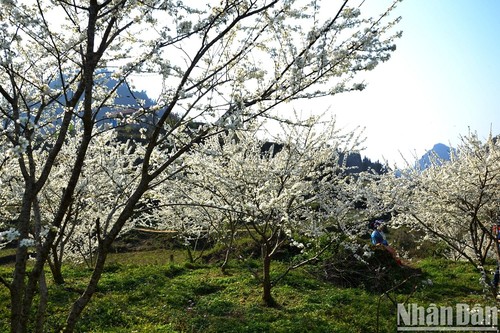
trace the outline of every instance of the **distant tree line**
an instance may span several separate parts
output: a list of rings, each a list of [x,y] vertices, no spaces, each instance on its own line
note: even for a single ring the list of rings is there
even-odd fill
[[[377,174],[384,174],[388,172],[387,166],[383,164],[378,161],[372,162],[370,158],[366,157],[362,157],[359,152],[350,152],[346,154],[346,153],[341,154],[340,162],[345,164],[347,168],[347,173],[352,174],[368,171],[373,172]]]

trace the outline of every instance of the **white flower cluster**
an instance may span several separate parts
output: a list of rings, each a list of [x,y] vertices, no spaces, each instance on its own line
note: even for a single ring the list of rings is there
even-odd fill
[[[19,246],[22,247],[31,247],[35,245],[35,240],[30,238],[26,238],[28,239],[21,239],[19,242]]]
[[[430,279],[425,279],[421,281],[422,285],[425,286],[433,286],[433,281]]]
[[[0,233],[0,248],[4,247],[4,246],[13,241],[19,239],[20,235],[19,231],[13,228],[8,229],[10,230],[2,231]],[[35,242],[35,240],[31,238],[24,238],[20,240],[19,241],[19,246],[22,247],[29,247],[34,246]]]
[[[197,237],[208,235],[229,246],[236,233],[243,229],[253,235],[255,239],[262,239],[260,235],[268,233],[274,235],[268,242],[276,242],[270,247],[278,249],[286,243],[312,256],[326,238],[337,237],[331,233],[346,235],[354,241],[344,243],[356,253],[362,250],[363,258],[371,256],[369,248],[361,249],[355,242],[356,226],[343,221],[352,220],[352,199],[363,182],[345,181],[341,172],[336,139],[342,142],[346,138],[335,129],[335,121],[325,121],[320,128],[316,128],[317,122],[308,120],[284,124],[283,136],[275,140],[281,143],[263,152],[263,143],[257,134],[260,124],[255,124],[242,131],[230,131],[226,134],[209,138],[182,159],[184,175],[160,183],[152,195],[159,202],[159,209],[142,222],[166,230],[175,230],[183,240],[191,240],[184,245],[195,246]],[[327,230],[334,223],[336,232]],[[300,241],[294,238],[296,234],[302,235]]]
[[[26,138],[22,136],[18,138],[18,144],[12,147],[5,152],[6,156],[9,157],[18,157],[25,153],[27,148],[29,144],[29,142]]]
[[[369,258],[373,255],[373,251],[371,250],[370,246],[368,246],[367,244],[363,246],[363,257],[365,258]]]
[[[292,239],[290,243],[290,245],[296,247],[300,249],[304,249],[305,245],[302,243]]]
[[[0,233],[0,245],[2,244],[6,244],[14,240],[18,239],[18,238],[20,235],[19,231],[13,228],[8,229],[10,230],[2,231]]]

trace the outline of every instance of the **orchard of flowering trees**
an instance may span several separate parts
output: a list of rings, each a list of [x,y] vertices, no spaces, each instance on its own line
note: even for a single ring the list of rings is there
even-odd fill
[[[373,18],[362,16],[358,2],[342,1],[330,15],[324,15],[321,1],[279,1],[275,0],[198,2],[153,0],[24,1],[20,0],[1,0],[0,12],[0,114],[1,186],[0,201],[2,237],[1,245],[14,241],[16,259],[10,277],[1,277],[2,286],[9,290],[11,332],[44,331],[48,292],[44,269],[48,264],[59,283],[58,271],[65,260],[76,258],[87,260],[92,267],[86,288],[67,311],[66,320],[58,325],[63,332],[72,332],[95,291],[114,241],[129,225],[155,187],[184,173],[182,157],[207,138],[242,126],[261,117],[278,115],[273,110],[281,104],[299,99],[320,97],[364,88],[355,79],[358,72],[373,69],[378,63],[388,60],[399,34],[391,29],[397,21],[389,16],[395,5]],[[118,140],[107,118],[130,107],[115,102],[118,87],[140,73],[154,73],[162,78],[162,91],[154,105],[147,107],[138,99],[136,112],[124,112],[117,127],[140,123],[149,130],[141,141],[125,143]],[[267,227],[255,221],[255,216],[243,216],[247,224],[261,240],[276,234],[269,246],[269,256],[284,235],[275,227],[279,222],[305,210],[299,205],[289,212],[282,203],[281,210],[267,208]],[[188,125],[199,121],[207,124],[194,131]],[[34,254],[34,261],[28,265],[29,254]],[[292,193],[298,189],[283,187]]]
[[[288,271],[315,260],[332,241],[350,248],[363,228],[357,204],[363,202],[365,217],[391,212],[396,224],[425,231],[428,237],[444,241],[455,255],[466,259],[481,271],[487,287],[490,277],[485,267],[488,256],[498,250],[492,226],[499,221],[499,142],[491,138],[483,143],[474,135],[466,137],[449,164],[440,161],[425,171],[408,170],[400,176],[349,175],[343,163],[349,151],[358,148],[357,134],[338,131],[334,122],[300,119],[289,121],[294,101],[364,89],[355,75],[389,59],[399,33],[393,29],[398,20],[390,18],[397,1],[375,18],[363,16],[363,1],[340,1],[330,15],[325,15],[326,1],[231,0],[202,2],[146,0],[29,1],[0,0],[0,247],[14,246],[16,258],[10,276],[0,276],[0,284],[10,295],[10,332],[44,332],[49,294],[48,279],[64,284],[63,265],[68,262],[85,262],[91,269],[86,286],[67,310],[65,322],[57,323],[59,331],[72,332],[96,290],[116,238],[139,223],[175,230],[188,239],[207,233],[226,249],[226,261],[231,255],[232,244],[239,233],[248,234],[260,252],[263,272],[254,272],[263,285],[263,300],[269,305],[273,305],[272,288],[281,278],[272,274],[273,262],[284,248],[294,248],[298,254],[287,263]],[[153,105],[137,98],[133,106],[121,103],[117,91],[128,85],[133,96],[132,77],[151,72],[162,78],[162,91]],[[263,150],[261,135],[265,117],[284,121],[282,134],[272,139],[279,144]],[[137,130],[133,140],[123,140],[127,130]],[[51,278],[44,274],[50,268]]]

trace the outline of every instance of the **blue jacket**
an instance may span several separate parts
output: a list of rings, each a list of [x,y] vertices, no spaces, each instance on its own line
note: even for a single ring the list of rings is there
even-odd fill
[[[382,233],[376,229],[372,232],[371,237],[371,241],[373,245],[381,244],[385,245],[389,245],[388,244]]]

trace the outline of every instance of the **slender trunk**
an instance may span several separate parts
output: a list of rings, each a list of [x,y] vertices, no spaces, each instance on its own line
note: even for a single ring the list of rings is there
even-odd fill
[[[39,287],[40,299],[37,312],[36,319],[36,328],[35,333],[44,333],[44,327],[46,312],[48,301],[48,292],[45,275],[43,271],[41,272],[39,283]]]
[[[16,254],[16,260],[13,278],[10,288],[11,310],[11,333],[23,333],[21,326],[23,315],[23,304],[22,300],[24,295],[25,285],[25,279],[26,265],[28,254],[26,247],[18,247]]]
[[[126,205],[115,223],[104,239],[100,239],[94,268],[86,289],[82,295],[74,302],[67,318],[65,326],[62,331],[65,333],[73,333],[77,323],[83,311],[91,299],[96,290],[99,281],[103,272],[107,256],[114,241],[126,222],[134,212],[134,208],[139,200],[147,189],[149,181],[146,175],[141,181],[134,193],[130,197]]]
[[[45,274],[42,265],[42,269],[39,275],[38,284],[39,294],[39,298],[38,307],[35,320],[35,333],[43,333],[47,307],[48,301],[48,291]],[[37,240],[41,240],[42,226],[42,221],[41,210],[39,202],[36,196],[33,203],[33,209],[35,225],[35,235]],[[39,244],[37,244],[37,253],[42,253],[42,246]]]
[[[233,242],[230,242],[230,243],[226,249],[225,254],[224,260],[222,264],[221,265],[221,270],[222,274],[226,275],[227,273],[226,269],[227,267],[228,262],[230,253],[231,251],[231,243]]]
[[[186,246],[186,247],[188,258],[190,263],[194,263],[194,260],[192,252],[189,245]]]
[[[229,258],[230,253],[233,245],[234,239],[234,232],[232,229],[231,231],[229,243],[226,249],[225,254],[224,260],[221,266],[221,270],[224,275],[227,274],[226,269]]]
[[[26,281],[25,282],[26,271],[26,267],[28,256],[28,248],[25,246],[20,246],[18,245],[16,253],[16,261],[13,274],[13,279],[10,288],[11,310],[11,333],[24,333],[23,328],[23,321],[27,321],[29,312],[23,308],[23,299],[25,291]],[[18,230],[20,234],[20,239],[28,238],[30,221],[31,209],[33,201],[33,196],[31,191],[31,187],[28,183],[23,198],[23,205],[18,220]]]
[[[48,262],[52,275],[55,284],[59,285],[63,285],[65,282],[64,277],[62,274],[62,264],[61,260],[59,260],[57,253],[57,247],[55,246],[51,248],[52,257],[51,259],[49,258]]]
[[[92,296],[96,289],[99,281],[102,275],[108,252],[110,247],[104,246],[99,248],[93,272],[90,280],[85,291],[74,303],[68,316],[66,320],[66,324],[63,330],[64,333],[71,333],[75,331],[76,324],[80,317],[84,309],[90,301]]]
[[[263,244],[262,248],[263,262],[263,300],[265,305],[269,307],[273,307],[277,305],[277,304],[273,297],[271,293],[272,285],[270,273],[271,269],[271,257],[268,250],[267,246]]]
[[[74,215],[74,221],[78,221],[79,210],[74,211],[74,204],[73,199],[68,207],[68,211],[57,236],[53,243],[50,247],[50,253],[47,261],[51,270],[52,275],[54,282],[58,285],[63,285],[65,282],[64,278],[62,274],[62,269],[63,257],[65,249],[65,245],[70,235],[74,234],[77,223],[72,223],[72,218]],[[66,238],[64,235],[67,234]]]

